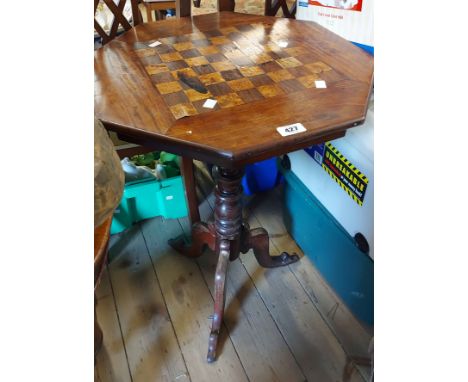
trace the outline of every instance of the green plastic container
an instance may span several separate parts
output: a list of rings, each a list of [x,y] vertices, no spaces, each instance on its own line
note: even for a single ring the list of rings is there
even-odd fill
[[[188,210],[186,202],[182,176],[175,177],[162,180],[153,179],[127,183],[124,188],[122,199],[114,214],[110,234],[116,234],[128,228],[133,224],[142,220],[158,216],[162,216],[167,219],[184,217],[188,215]]]

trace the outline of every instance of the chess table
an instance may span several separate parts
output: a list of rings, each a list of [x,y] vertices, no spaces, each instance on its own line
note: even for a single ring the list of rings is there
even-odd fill
[[[270,256],[268,234],[263,228],[250,229],[242,219],[241,182],[245,165],[344,136],[347,129],[363,123],[373,80],[373,59],[354,45],[314,23],[273,17],[222,12],[139,25],[95,52],[95,114],[109,130],[113,130],[128,141],[215,164],[217,168],[214,223],[192,221],[192,240],[174,239],[170,244],[183,254],[193,257],[200,256],[206,245],[219,256],[215,277],[215,303],[208,349],[208,362],[214,361],[224,308],[227,264],[251,249],[262,267],[284,266],[299,260],[297,255],[283,252],[280,256]],[[216,101],[214,108],[206,107],[206,100]]]

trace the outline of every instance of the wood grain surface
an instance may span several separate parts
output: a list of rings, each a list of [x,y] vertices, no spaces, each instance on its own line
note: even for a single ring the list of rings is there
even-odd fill
[[[222,12],[139,25],[95,52],[95,114],[108,128],[130,138],[132,142],[158,147],[183,155],[229,167],[253,162],[342,136],[346,129],[364,122],[369,93],[373,82],[373,59],[354,45],[314,23],[272,17]],[[199,69],[197,76],[207,75],[201,67],[209,64],[218,73],[238,69],[242,78],[223,77],[234,92],[226,94],[221,83],[212,83],[211,98],[217,99],[220,107],[208,112],[196,113],[193,104],[202,100],[195,91],[185,95],[190,98],[189,116],[177,119],[184,110],[179,106],[172,110],[168,103],[179,102],[167,95],[182,91],[181,81],[167,81],[167,74],[182,69]],[[299,134],[283,137],[276,131],[276,127],[301,122],[307,130]],[[156,56],[152,48],[147,47],[148,42],[159,40],[173,41],[170,51]],[[319,89],[312,85],[316,77],[327,82],[327,89]],[[181,53],[190,56],[190,49],[201,48],[201,55],[184,58]],[[278,56],[261,64],[261,54],[272,56],[272,50]],[[196,36],[201,34],[211,36],[208,44]],[[277,44],[284,41],[289,45],[283,49],[277,49]],[[228,60],[217,61],[216,54],[223,54]],[[157,88],[154,77],[166,84]],[[235,39],[236,27],[244,34]],[[204,79],[206,84],[213,80],[212,75]],[[213,46],[222,51],[214,54]],[[228,49],[233,44],[239,49]],[[229,28],[234,28],[229,37]],[[264,48],[261,53],[254,50]]]

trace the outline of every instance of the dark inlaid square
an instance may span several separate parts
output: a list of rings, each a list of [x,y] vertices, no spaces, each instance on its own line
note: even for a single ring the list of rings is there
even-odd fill
[[[244,39],[246,37],[240,32],[232,32],[228,34],[227,37],[233,41],[236,41],[240,39]]]
[[[264,74],[256,76],[254,76],[249,78],[250,80],[254,85],[256,87],[264,85],[267,85],[274,84],[274,81],[268,76]]]
[[[133,49],[137,50],[140,49],[145,49],[149,47],[149,45],[151,42],[144,43],[142,42],[135,42],[133,45]]]
[[[153,83],[157,84],[174,81],[174,78],[170,72],[162,72],[160,73],[159,73],[151,75],[151,79]]]
[[[204,31],[204,34],[209,37],[223,36],[223,33],[219,30],[215,29],[217,30]]]
[[[192,102],[192,103],[199,114],[221,109],[218,103],[217,102],[213,108],[207,108],[203,107],[203,106],[206,101],[206,99],[202,99],[204,100],[200,100]]]
[[[191,49],[179,52],[180,54],[184,59],[189,58],[197,57],[202,55],[198,50],[194,48],[195,49]]]
[[[236,27],[239,31],[244,32],[250,31],[255,29],[254,28],[253,26],[249,24],[244,24],[246,25],[236,25]]]
[[[199,39],[201,40],[196,40],[192,41],[193,45],[197,47],[203,47],[212,45],[211,41],[210,41],[207,39]]]
[[[154,48],[159,54],[163,54],[175,52],[177,51],[171,46],[164,44],[163,44]]]
[[[188,35],[179,35],[174,37],[174,43],[187,42],[191,40],[190,36]]]
[[[163,98],[167,106],[172,106],[183,103],[188,103],[189,101],[188,97],[187,97],[183,91],[179,91],[179,92],[167,94],[162,95]]]
[[[279,64],[274,61],[270,61],[259,65],[266,73],[273,71],[281,70],[282,68]],[[273,52],[269,52],[270,55]]]
[[[205,56],[209,63],[210,62],[216,62],[225,61],[226,59],[226,58],[223,54],[219,53],[215,53],[217,54],[213,54],[207,55]]]
[[[168,37],[161,38],[158,40],[165,44],[171,44],[176,43],[176,38],[175,36],[172,36]]]
[[[257,89],[253,88],[254,89],[249,89],[236,92],[238,93],[238,94],[242,99],[245,103],[253,102],[259,100],[261,100],[265,98]]]
[[[299,67],[288,68],[287,70],[296,78],[309,75],[310,73],[310,72],[306,67],[302,66],[297,66]]]
[[[237,79],[243,78],[243,76],[241,72],[237,69],[235,69],[231,70],[223,71],[219,74],[227,81],[229,81]]]
[[[289,79],[291,80],[287,80],[279,82],[278,81],[278,86],[286,93],[291,93],[299,91],[306,89],[298,80],[294,79]]]
[[[151,65],[156,65],[161,63],[162,61],[158,54],[153,56],[142,57],[141,59],[141,63],[142,62],[144,66]]]
[[[211,65],[207,64],[203,65],[197,66],[193,66],[192,68],[197,74],[201,75],[210,73],[215,72],[215,70]]]
[[[184,60],[176,60],[178,61],[167,62],[166,64],[169,69],[169,70],[173,71],[174,70],[185,68],[189,66]]]
[[[207,85],[207,89],[210,91],[213,96],[216,96],[225,95],[231,92],[232,92],[232,90],[226,82],[222,82],[220,83],[209,85]]]
[[[278,49],[279,50],[269,51],[268,53],[274,60],[279,59],[289,57],[291,56],[285,51]]]

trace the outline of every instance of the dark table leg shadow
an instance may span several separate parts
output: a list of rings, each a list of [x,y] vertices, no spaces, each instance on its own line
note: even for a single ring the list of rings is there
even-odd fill
[[[223,317],[225,298],[225,280],[229,261],[235,261],[241,252],[245,255],[251,248],[257,260],[262,267],[271,268],[289,265],[299,260],[299,256],[295,254],[291,255],[285,252],[278,256],[271,256],[269,252],[269,239],[268,232],[262,228],[250,229],[247,223],[243,221],[241,200],[242,196],[242,189],[241,182],[244,170],[218,168],[216,178],[214,223],[206,223],[192,220],[192,233],[191,242],[187,243],[183,237],[170,240],[169,244],[180,253],[189,257],[197,257],[201,255],[206,245],[218,255],[218,261],[215,276],[215,294],[214,311],[208,349],[207,362],[215,362],[217,346]]]

